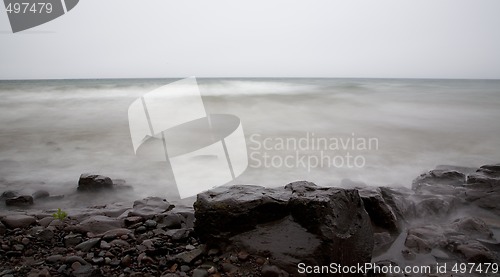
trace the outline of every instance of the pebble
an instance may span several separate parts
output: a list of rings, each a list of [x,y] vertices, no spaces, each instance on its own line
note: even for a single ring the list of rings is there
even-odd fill
[[[194,270],[193,273],[192,277],[208,277],[209,273],[208,274],[207,270],[198,268]]]
[[[157,222],[153,220],[149,219],[151,220],[146,220],[144,224],[147,228],[155,228],[157,226]]]
[[[244,261],[248,260],[249,256],[249,254],[245,251],[240,251],[237,256],[239,260]]]
[[[63,258],[63,256],[58,254],[54,255],[52,255],[47,257],[45,260],[47,263],[56,263],[60,262]]]
[[[75,246],[75,249],[80,250],[84,252],[88,252],[89,251],[95,246],[99,243],[100,239],[101,238],[93,238],[79,244]]]

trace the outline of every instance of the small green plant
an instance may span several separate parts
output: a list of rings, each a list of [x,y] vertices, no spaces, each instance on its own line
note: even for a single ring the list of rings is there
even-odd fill
[[[67,213],[63,211],[59,208],[58,208],[57,212],[51,215],[56,219],[58,219],[62,221],[63,220],[67,217]]]

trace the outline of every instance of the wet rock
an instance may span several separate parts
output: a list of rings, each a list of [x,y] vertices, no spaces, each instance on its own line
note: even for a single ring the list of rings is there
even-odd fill
[[[276,266],[274,265],[265,264],[264,266],[263,264],[262,270],[261,272],[263,277],[283,277],[288,276],[288,274]]]
[[[230,274],[234,274],[238,272],[239,269],[240,268],[230,263],[223,263],[222,266],[222,270],[226,273]]]
[[[455,233],[459,232],[460,233],[465,234],[474,239],[479,238],[488,240],[493,238],[493,234],[489,227],[488,227],[484,221],[479,218],[475,217],[465,217],[457,219],[447,226],[448,228],[448,232]]]
[[[122,220],[115,218],[111,218],[106,216],[94,215],[96,216],[91,216],[83,221],[76,225],[74,229],[79,232],[83,233],[90,232],[97,234],[100,233],[104,233],[104,232],[122,227]]]
[[[396,234],[399,230],[399,224],[398,219],[391,206],[387,204],[385,200],[380,192],[380,189],[376,188],[365,188],[358,191],[363,201],[365,209],[370,217],[371,221],[375,228],[380,228]]]
[[[132,212],[131,210],[128,215],[129,217],[133,216],[137,216],[141,217],[145,219],[150,219],[154,218],[158,214],[162,214],[160,213],[166,212],[176,207],[164,199],[157,197],[149,197],[142,200],[134,201]]]
[[[424,188],[428,191],[433,191],[433,188],[437,190],[434,192],[439,192],[439,190],[443,189],[447,190],[451,187],[463,186],[466,181],[466,176],[462,173],[454,170],[440,169],[434,169],[417,177],[412,183],[412,189],[418,192],[423,190]]]
[[[497,188],[500,184],[500,164],[494,165],[486,165],[482,166],[474,173],[467,175],[467,186],[471,187],[470,186],[482,188]]]
[[[49,192],[48,192],[44,190],[39,190],[35,191],[32,195],[33,199],[39,199],[48,198],[50,196]]]
[[[111,245],[107,242],[103,240],[101,240],[100,244],[100,248],[106,250],[110,249],[111,247]]]
[[[385,250],[385,247],[392,243],[394,240],[394,239],[389,232],[381,232],[379,233],[374,233],[374,253],[379,253],[383,250]]]
[[[108,241],[109,241],[122,236],[128,236],[133,233],[132,232],[131,230],[123,228],[116,228],[118,229],[113,229],[105,232],[102,236],[102,239]]]
[[[431,224],[431,225],[422,226],[411,228],[407,232],[407,236],[405,242],[405,246],[409,248],[414,250],[418,253],[429,253],[433,248],[441,246],[446,242],[446,237],[444,236],[442,227],[435,225]]]
[[[3,236],[6,232],[7,228],[6,227],[3,223],[0,222],[0,235]]]
[[[52,216],[47,216],[49,217],[45,217],[39,220],[39,225],[43,227],[47,227],[54,219],[54,217]]]
[[[132,265],[132,259],[130,255],[127,255],[122,258],[120,263],[121,265],[126,267],[130,265],[131,263]]]
[[[92,238],[79,244],[75,246],[76,251],[77,250],[80,250],[84,252],[88,252],[89,251],[95,246],[99,243],[100,239],[101,238]]]
[[[245,251],[240,251],[237,256],[239,260],[244,261],[248,260],[249,256],[249,254]]]
[[[373,233],[368,215],[364,208],[363,202],[357,190],[348,190],[333,188],[326,188],[318,187],[310,183],[298,182],[287,185],[287,188],[291,189],[293,193],[288,205],[293,219],[306,229],[320,238],[322,242],[321,249],[321,254],[314,255],[316,261],[320,264],[329,264],[333,262],[344,265],[353,265],[370,261],[373,248]],[[345,251],[339,252],[339,248]],[[303,257],[309,259],[312,257]]]
[[[427,217],[431,218],[442,217],[449,215],[458,204],[458,202],[455,197],[451,196],[427,196],[422,199],[415,201],[415,211],[419,218],[423,218]]]
[[[182,217],[178,214],[170,212],[168,212],[164,214],[163,213],[162,218],[158,221],[167,228],[172,229],[177,229],[182,227]]]
[[[208,277],[209,275],[208,271],[204,269],[198,268],[194,270],[193,271],[192,277]]]
[[[66,247],[72,247],[77,245],[81,243],[82,242],[82,238],[81,235],[73,234],[69,234],[64,237],[64,243]]]
[[[78,184],[78,191],[98,191],[104,189],[111,189],[113,188],[113,184],[112,180],[108,177],[100,175],[90,174],[85,173],[80,176]]]
[[[15,191],[11,190],[6,190],[8,191],[4,191],[0,196],[0,199],[5,199],[14,198],[19,196],[19,193]]]
[[[406,222],[418,216],[416,215],[415,204],[412,200],[416,197],[415,192],[409,189],[401,187],[380,187],[379,189],[381,194],[385,201],[392,209],[399,221]]]
[[[37,239],[43,241],[47,242],[51,240],[54,236],[54,232],[52,230],[48,229],[45,229],[38,231],[36,234]]]
[[[144,222],[144,226],[148,228],[155,228],[157,226],[157,222],[153,220],[149,219],[151,220],[147,220]]]
[[[369,217],[364,208],[363,202],[357,191],[333,188],[323,188],[307,182],[296,182],[281,188],[272,189],[254,186],[235,186],[228,188],[219,188],[198,195],[195,205],[196,217],[195,230],[199,236],[210,242],[229,240],[231,244],[256,255],[269,255],[274,258],[278,266],[290,272],[295,271],[298,261],[307,261],[311,264],[325,265],[335,262],[345,265],[351,265],[370,261],[373,248],[373,235]],[[344,249],[340,253],[337,249]]]
[[[71,256],[67,256],[64,260],[65,263],[68,264],[72,264],[76,262],[83,265],[88,263],[82,258],[78,256],[74,255]]]
[[[47,257],[45,260],[47,263],[52,264],[60,262],[63,260],[63,256],[59,254],[55,254],[57,255],[52,255]]]
[[[132,216],[124,219],[124,223],[126,227],[129,227],[136,224],[141,223],[144,221],[144,218],[139,216]]]
[[[289,212],[287,209],[288,201],[291,196],[291,191],[280,189],[276,190],[257,186],[233,186],[228,189],[220,187],[205,193],[198,194],[197,200],[194,204],[196,221],[195,222],[195,230],[202,239],[209,241],[212,239],[222,239],[230,235],[253,229],[258,224],[275,220],[285,217]]]
[[[486,247],[480,243],[476,241],[468,241],[456,247],[456,252],[462,254],[468,262],[475,263],[489,263],[493,262],[497,259],[497,255]]]
[[[33,197],[28,195],[24,195],[16,197],[7,199],[6,198],[5,202],[7,206],[28,206],[33,205]]]
[[[72,275],[76,277],[88,277],[95,276],[98,274],[98,270],[93,268],[92,265],[86,264],[88,265],[83,265],[79,267],[75,270],[73,271]]]
[[[166,235],[172,238],[172,240],[177,241],[183,240],[189,237],[192,231],[191,229],[187,229],[183,228],[181,229],[176,229],[170,230],[166,232]]]
[[[203,254],[205,250],[205,248],[203,245],[193,250],[180,253],[175,256],[175,260],[176,259],[183,263],[187,264],[191,264],[193,262]]]
[[[6,226],[11,229],[18,228],[25,228],[31,225],[32,224],[36,223],[36,219],[34,217],[26,215],[18,214],[14,214],[16,215],[9,215],[1,219],[1,222]]]
[[[130,247],[130,244],[126,241],[120,239],[116,239],[114,240],[109,243],[111,247],[115,247],[128,248]]]

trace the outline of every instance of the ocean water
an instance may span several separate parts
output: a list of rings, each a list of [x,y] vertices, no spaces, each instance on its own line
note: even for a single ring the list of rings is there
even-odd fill
[[[370,185],[410,186],[413,179],[420,174],[439,165],[455,165],[475,167],[500,162],[500,80],[339,79],[197,79],[207,113],[232,114],[239,117],[245,134],[250,166],[233,183],[272,186],[282,186],[292,181],[305,180],[326,186],[339,186],[360,182]],[[145,94],[176,79],[116,79],[112,80],[66,80],[0,81],[0,192],[11,189],[27,193],[43,188],[54,194],[65,194],[64,206],[83,206],[136,199],[152,195],[164,197],[175,202],[180,199],[168,164],[143,160],[134,154],[128,123],[128,108],[133,101]],[[124,180],[134,189],[108,195],[101,194],[84,197],[75,193],[79,175],[86,172],[97,173]]]

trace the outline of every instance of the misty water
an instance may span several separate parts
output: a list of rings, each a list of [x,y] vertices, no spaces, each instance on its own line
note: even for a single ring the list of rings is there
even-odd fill
[[[475,167],[500,162],[500,80],[316,79],[197,79],[207,113],[236,115],[241,120],[250,158],[248,168],[233,183],[269,186],[282,186],[292,181],[307,180],[326,186],[337,186],[349,184],[349,180],[370,185],[410,186],[412,180],[421,173],[443,164]],[[38,189],[44,189],[55,195],[64,193],[64,206],[84,206],[136,199],[148,196],[162,196],[174,202],[180,200],[168,164],[141,159],[134,154],[128,123],[128,109],[131,103],[143,95],[175,80],[171,79],[123,80],[70,80],[0,81],[0,192],[8,190],[30,193]],[[134,189],[112,194],[93,194],[89,197],[76,194],[79,175],[86,172],[102,174],[115,179],[123,179]],[[301,139],[307,141],[308,147],[282,146],[282,142],[297,142]],[[309,147],[313,141],[328,141],[328,147]],[[331,160],[335,158],[335,164],[316,164],[316,159]],[[370,139],[374,142],[370,147],[358,144]],[[357,158],[357,164],[347,164],[348,157]],[[291,157],[288,164],[282,164],[286,157]],[[337,141],[339,149],[330,145]]]

